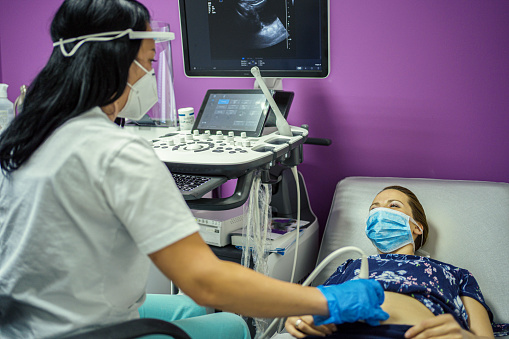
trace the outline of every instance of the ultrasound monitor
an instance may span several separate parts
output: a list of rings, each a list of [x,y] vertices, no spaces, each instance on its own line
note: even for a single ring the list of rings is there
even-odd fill
[[[192,77],[253,77],[249,70],[254,66],[258,66],[263,77],[276,78],[320,78],[327,77],[329,70],[329,0],[209,0],[205,1],[189,0],[179,0],[185,75]]]

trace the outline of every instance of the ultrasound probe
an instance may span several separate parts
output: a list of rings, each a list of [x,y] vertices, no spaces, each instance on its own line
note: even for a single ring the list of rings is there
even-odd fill
[[[263,92],[267,99],[271,107],[274,112],[276,119],[276,126],[280,134],[281,135],[291,137],[293,136],[291,129],[288,123],[282,114],[267,87],[261,76],[259,68],[255,66],[251,68],[251,72],[255,78],[259,86]]]

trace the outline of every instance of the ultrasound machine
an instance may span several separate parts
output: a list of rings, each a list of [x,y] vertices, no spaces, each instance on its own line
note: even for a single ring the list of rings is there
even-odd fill
[[[284,255],[273,253],[269,256],[270,276],[284,280],[302,281],[314,268],[318,251],[318,221],[311,210],[303,176],[295,169],[303,160],[303,144],[329,145],[330,139],[309,138],[307,126],[290,126],[286,121],[295,93],[282,90],[282,78],[325,78],[329,72],[329,0],[305,1],[242,0],[234,1],[211,0],[207,1],[179,0],[184,68],[187,77],[209,77],[256,78],[254,89],[209,89],[205,95],[191,131],[180,131],[175,128],[162,128],[144,125],[144,120],[125,125],[126,129],[150,141],[155,152],[169,169],[189,207],[193,210],[216,212],[229,211],[241,208],[248,200],[252,184],[256,177],[261,177],[261,181],[272,186],[272,216],[280,218],[302,219],[310,223],[300,241],[301,248],[292,248]],[[222,247],[212,246],[213,251],[222,259],[241,262],[239,250],[230,245]],[[222,197],[217,188],[232,179],[237,181],[232,196]],[[299,252],[299,265],[291,267],[295,255]]]

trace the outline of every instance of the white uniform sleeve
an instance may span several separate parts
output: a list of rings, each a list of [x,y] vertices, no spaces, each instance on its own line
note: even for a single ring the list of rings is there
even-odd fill
[[[111,162],[103,180],[103,187],[105,195],[110,207],[125,226],[137,245],[143,253],[149,254],[159,250],[198,231],[199,228],[195,219],[182,196],[178,190],[168,169],[157,157],[154,152],[144,140],[135,139],[121,147]]]

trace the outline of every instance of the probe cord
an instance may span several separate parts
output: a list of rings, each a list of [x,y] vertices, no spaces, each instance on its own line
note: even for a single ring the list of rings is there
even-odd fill
[[[296,243],[294,259],[291,277],[290,282],[293,283],[295,274],[296,266],[298,255],[300,235],[301,212],[300,186],[297,168],[297,166],[290,167],[292,172],[296,183],[297,199],[297,224]]]
[[[297,225],[295,245],[295,251],[290,282],[290,283],[294,283],[295,272],[298,259],[299,248],[300,240],[300,235],[301,213],[301,202],[300,187],[300,183],[298,175],[297,166],[293,166],[291,169],[296,183],[297,201]],[[278,328],[278,332],[282,331],[283,322],[284,318],[280,318],[279,326]]]
[[[268,101],[276,117],[276,126],[280,134],[279,135],[292,137],[293,134],[289,125],[285,118],[283,116],[274,100],[261,76],[260,70],[257,66],[251,67],[251,72]],[[291,169],[296,183],[297,197],[297,227],[295,252],[291,276],[290,283],[293,283],[295,274],[299,248],[300,238],[300,223],[301,213],[300,184],[298,175],[297,166],[293,166]],[[276,318],[269,326],[266,331],[262,334],[261,338],[265,338],[272,329],[278,322],[280,320],[279,330],[280,332],[283,324],[283,318],[280,319]],[[315,275],[319,273],[328,262],[327,260],[331,255],[328,256],[322,263],[315,269],[304,283],[303,286],[307,286],[311,282],[310,278],[313,274],[313,272],[318,271]],[[366,265],[364,262],[365,255],[361,250],[354,248],[355,250],[359,251],[363,257],[363,261],[361,267],[361,272],[358,277],[364,278],[362,265],[367,267],[367,258],[366,261]],[[350,250],[352,248],[344,248]],[[369,276],[365,274],[366,278]],[[338,251],[331,253],[334,254]],[[343,253],[341,252],[335,255]],[[329,261],[333,259],[333,256]]]

